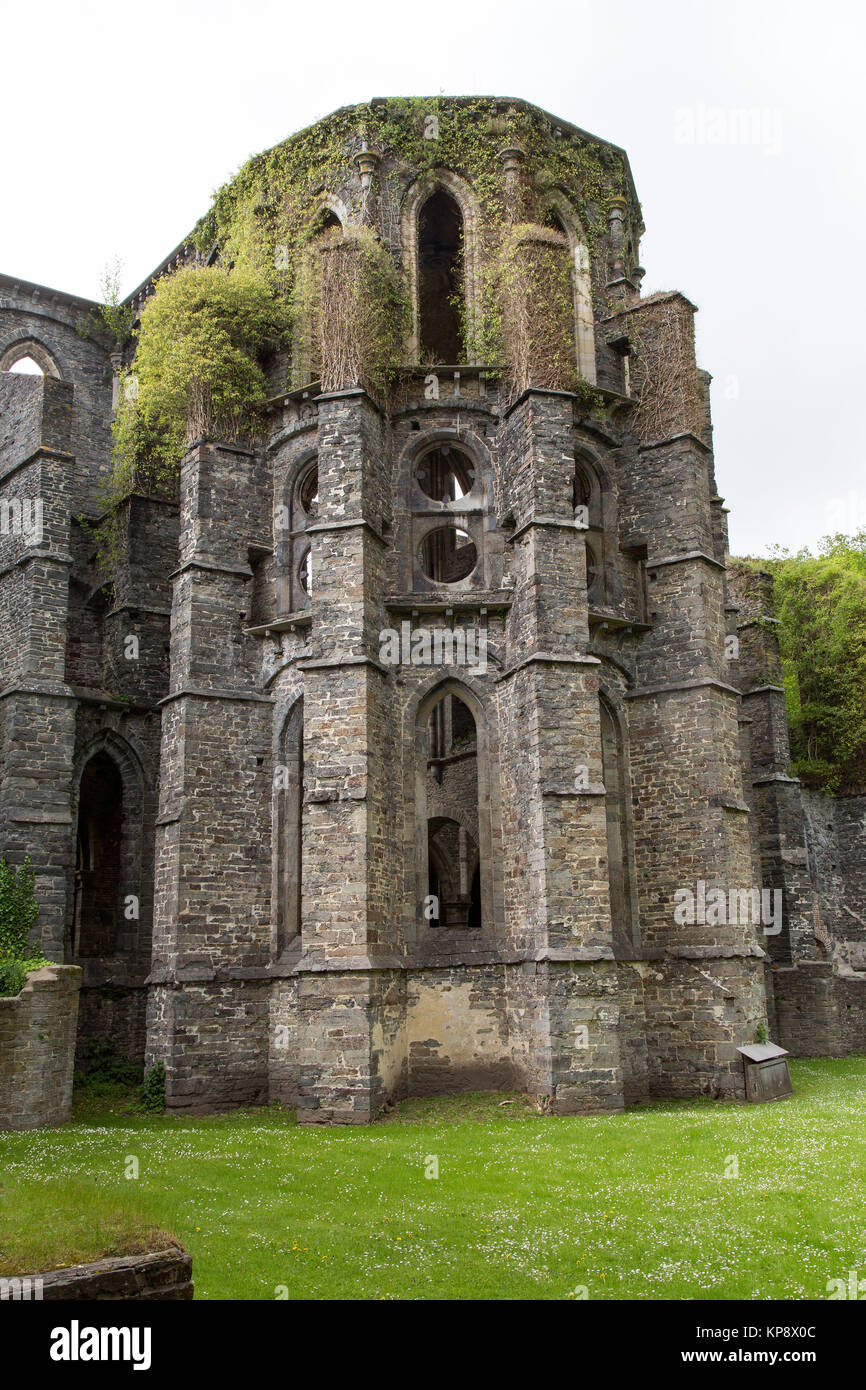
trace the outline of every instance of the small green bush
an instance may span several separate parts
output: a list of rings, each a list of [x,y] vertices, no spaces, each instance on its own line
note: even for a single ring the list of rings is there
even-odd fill
[[[38,904],[35,894],[35,876],[28,857],[23,864],[14,869],[4,858],[0,858],[0,960],[22,960],[28,957],[30,950],[28,937],[38,915]]]
[[[146,1071],[141,1093],[141,1101],[145,1110],[156,1113],[162,1112],[165,1108],[165,1066],[160,1062]]]
[[[17,995],[25,983],[26,979],[26,972],[21,962],[13,959],[0,960],[0,997],[7,997]]]
[[[27,974],[44,966],[54,964],[40,954],[28,959],[22,960],[0,959],[0,997],[7,997],[17,995],[25,984]]]

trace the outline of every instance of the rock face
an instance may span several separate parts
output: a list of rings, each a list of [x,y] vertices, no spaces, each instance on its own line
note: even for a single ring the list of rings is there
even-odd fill
[[[52,966],[29,972],[26,983],[19,995],[0,999],[0,1129],[27,1129],[66,1123],[71,1117],[73,1073],[81,970],[74,966]]]
[[[816,941],[814,901],[831,872],[854,884],[855,869],[820,870],[808,855],[799,785],[789,776],[784,704],[765,580],[727,569],[726,513],[715,482],[707,375],[695,366],[692,304],[678,292],[640,296],[640,211],[624,152],[518,101],[439,99],[381,123],[382,102],[345,110],[268,154],[257,218],[262,229],[290,196],[281,182],[300,149],[338,148],[315,187],[320,229],[286,251],[287,264],[367,235],[389,255],[410,303],[398,382],[377,391],[363,370],[363,314],[339,300],[340,275],[329,274],[327,311],[299,313],[290,359],[275,360],[266,439],[248,448],[200,437],[184,455],[177,499],[133,494],[119,510],[122,543],[111,590],[96,569],[86,520],[97,517],[116,387],[109,347],[78,331],[92,304],[0,276],[0,367],[39,352],[43,379],[0,373],[0,485],[10,521],[0,536],[3,632],[0,742],[0,831],[7,855],[37,867],[44,949],[83,968],[79,1043],[110,1037],[133,1059],[165,1063],[167,1105],[190,1110],[284,1100],[307,1122],[364,1123],[401,1095],[508,1086],[549,1097],[552,1111],[614,1110],[649,1097],[744,1094],[738,1048],[764,1024],[788,1047],[795,1016],[839,1017],[841,968]],[[491,293],[504,295],[500,357],[484,360],[482,325]],[[862,816],[834,829],[863,863]],[[856,952],[847,952],[844,990],[861,999]],[[41,501],[39,541],[24,529],[24,502]],[[160,273],[196,258],[191,244],[170,256]],[[862,872],[850,907],[863,917]],[[826,1046],[852,1046],[851,1025]],[[129,298],[139,310],[153,280]]]

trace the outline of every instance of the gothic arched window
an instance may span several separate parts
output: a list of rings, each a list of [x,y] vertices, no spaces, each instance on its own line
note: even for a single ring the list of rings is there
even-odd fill
[[[584,534],[586,546],[586,578],[589,607],[603,607],[607,596],[605,578],[606,541],[603,523],[602,492],[598,476],[591,463],[580,455],[576,453],[573,480],[573,503],[575,523]]]
[[[464,356],[462,320],[463,302],[462,272],[463,220],[459,205],[444,188],[437,188],[420,209],[418,224],[418,299],[420,356],[422,362],[448,364],[460,363]]]
[[[313,589],[312,553],[308,529],[318,516],[318,464],[314,457],[299,469],[288,491],[287,500],[277,511],[276,542],[278,584],[279,588],[277,601],[279,614],[297,612],[310,606]]]

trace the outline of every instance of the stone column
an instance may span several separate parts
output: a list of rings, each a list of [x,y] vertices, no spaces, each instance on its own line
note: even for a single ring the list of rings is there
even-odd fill
[[[715,557],[714,487],[711,451],[698,433],[702,418],[700,389],[695,368],[690,304],[674,294],[657,304],[621,315],[638,349],[640,475],[623,509],[629,530],[654,538],[646,566],[650,629],[638,647],[635,687],[628,694],[636,858],[643,948],[658,964],[644,973],[651,1094],[692,1094],[702,1089],[739,1091],[743,1071],[735,1047],[753,1038],[766,1016],[763,983],[764,933],[738,894],[754,889],[747,800],[744,795],[739,747],[739,696],[725,652],[725,566]],[[691,895],[693,913],[690,921],[685,893]]]
[[[503,730],[503,826],[506,915],[512,947],[526,961],[513,974],[511,990],[512,1048],[530,1089],[551,1096],[554,1112],[620,1108],[623,1102],[616,1011],[617,974],[614,959],[608,883],[605,803],[602,779],[598,659],[587,655],[588,625],[584,533],[574,523],[572,505],[574,464],[572,398],[564,393],[528,391],[507,416],[503,450],[516,523],[512,537],[515,601],[508,623],[508,662],[500,681],[500,725]]]
[[[272,700],[261,693],[258,645],[243,634],[249,620],[251,570],[248,547],[266,548],[269,529],[267,477],[262,459],[243,449],[200,440],[184,457],[181,475],[181,532],[171,617],[171,690],[162,704],[160,811],[157,826],[154,945],[146,1063],[165,1062],[167,1106],[203,1110],[266,1100],[271,891]]]
[[[356,389],[319,397],[319,519],[309,530],[312,546],[314,658],[304,662],[304,818],[302,860],[303,955],[298,966],[300,1063],[299,1118],[302,1122],[362,1123],[373,1119],[389,1096],[404,1092],[406,1068],[402,1016],[404,991],[398,873],[401,852],[397,810],[400,799],[399,732],[393,725],[391,676],[378,660],[378,635],[382,626],[386,545],[381,528],[390,510],[385,424],[376,407],[363,391]]]
[[[24,378],[12,375],[1,381],[2,407],[9,443],[0,454],[0,503],[4,504],[0,540],[0,602],[6,623],[0,659],[0,840],[9,863],[20,863],[28,854],[35,873],[40,911],[37,930],[47,957],[59,962],[63,959],[68,880],[75,850],[71,808],[71,780],[74,743],[75,697],[65,679],[70,554],[69,541],[74,458],[70,450],[73,415],[73,386],[50,377]]]

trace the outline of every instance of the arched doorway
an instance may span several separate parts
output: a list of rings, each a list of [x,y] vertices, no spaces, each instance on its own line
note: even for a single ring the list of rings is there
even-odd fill
[[[79,788],[72,951],[75,958],[111,956],[115,953],[122,908],[123,781],[117,765],[105,750],[99,750],[89,760],[83,770]]]

